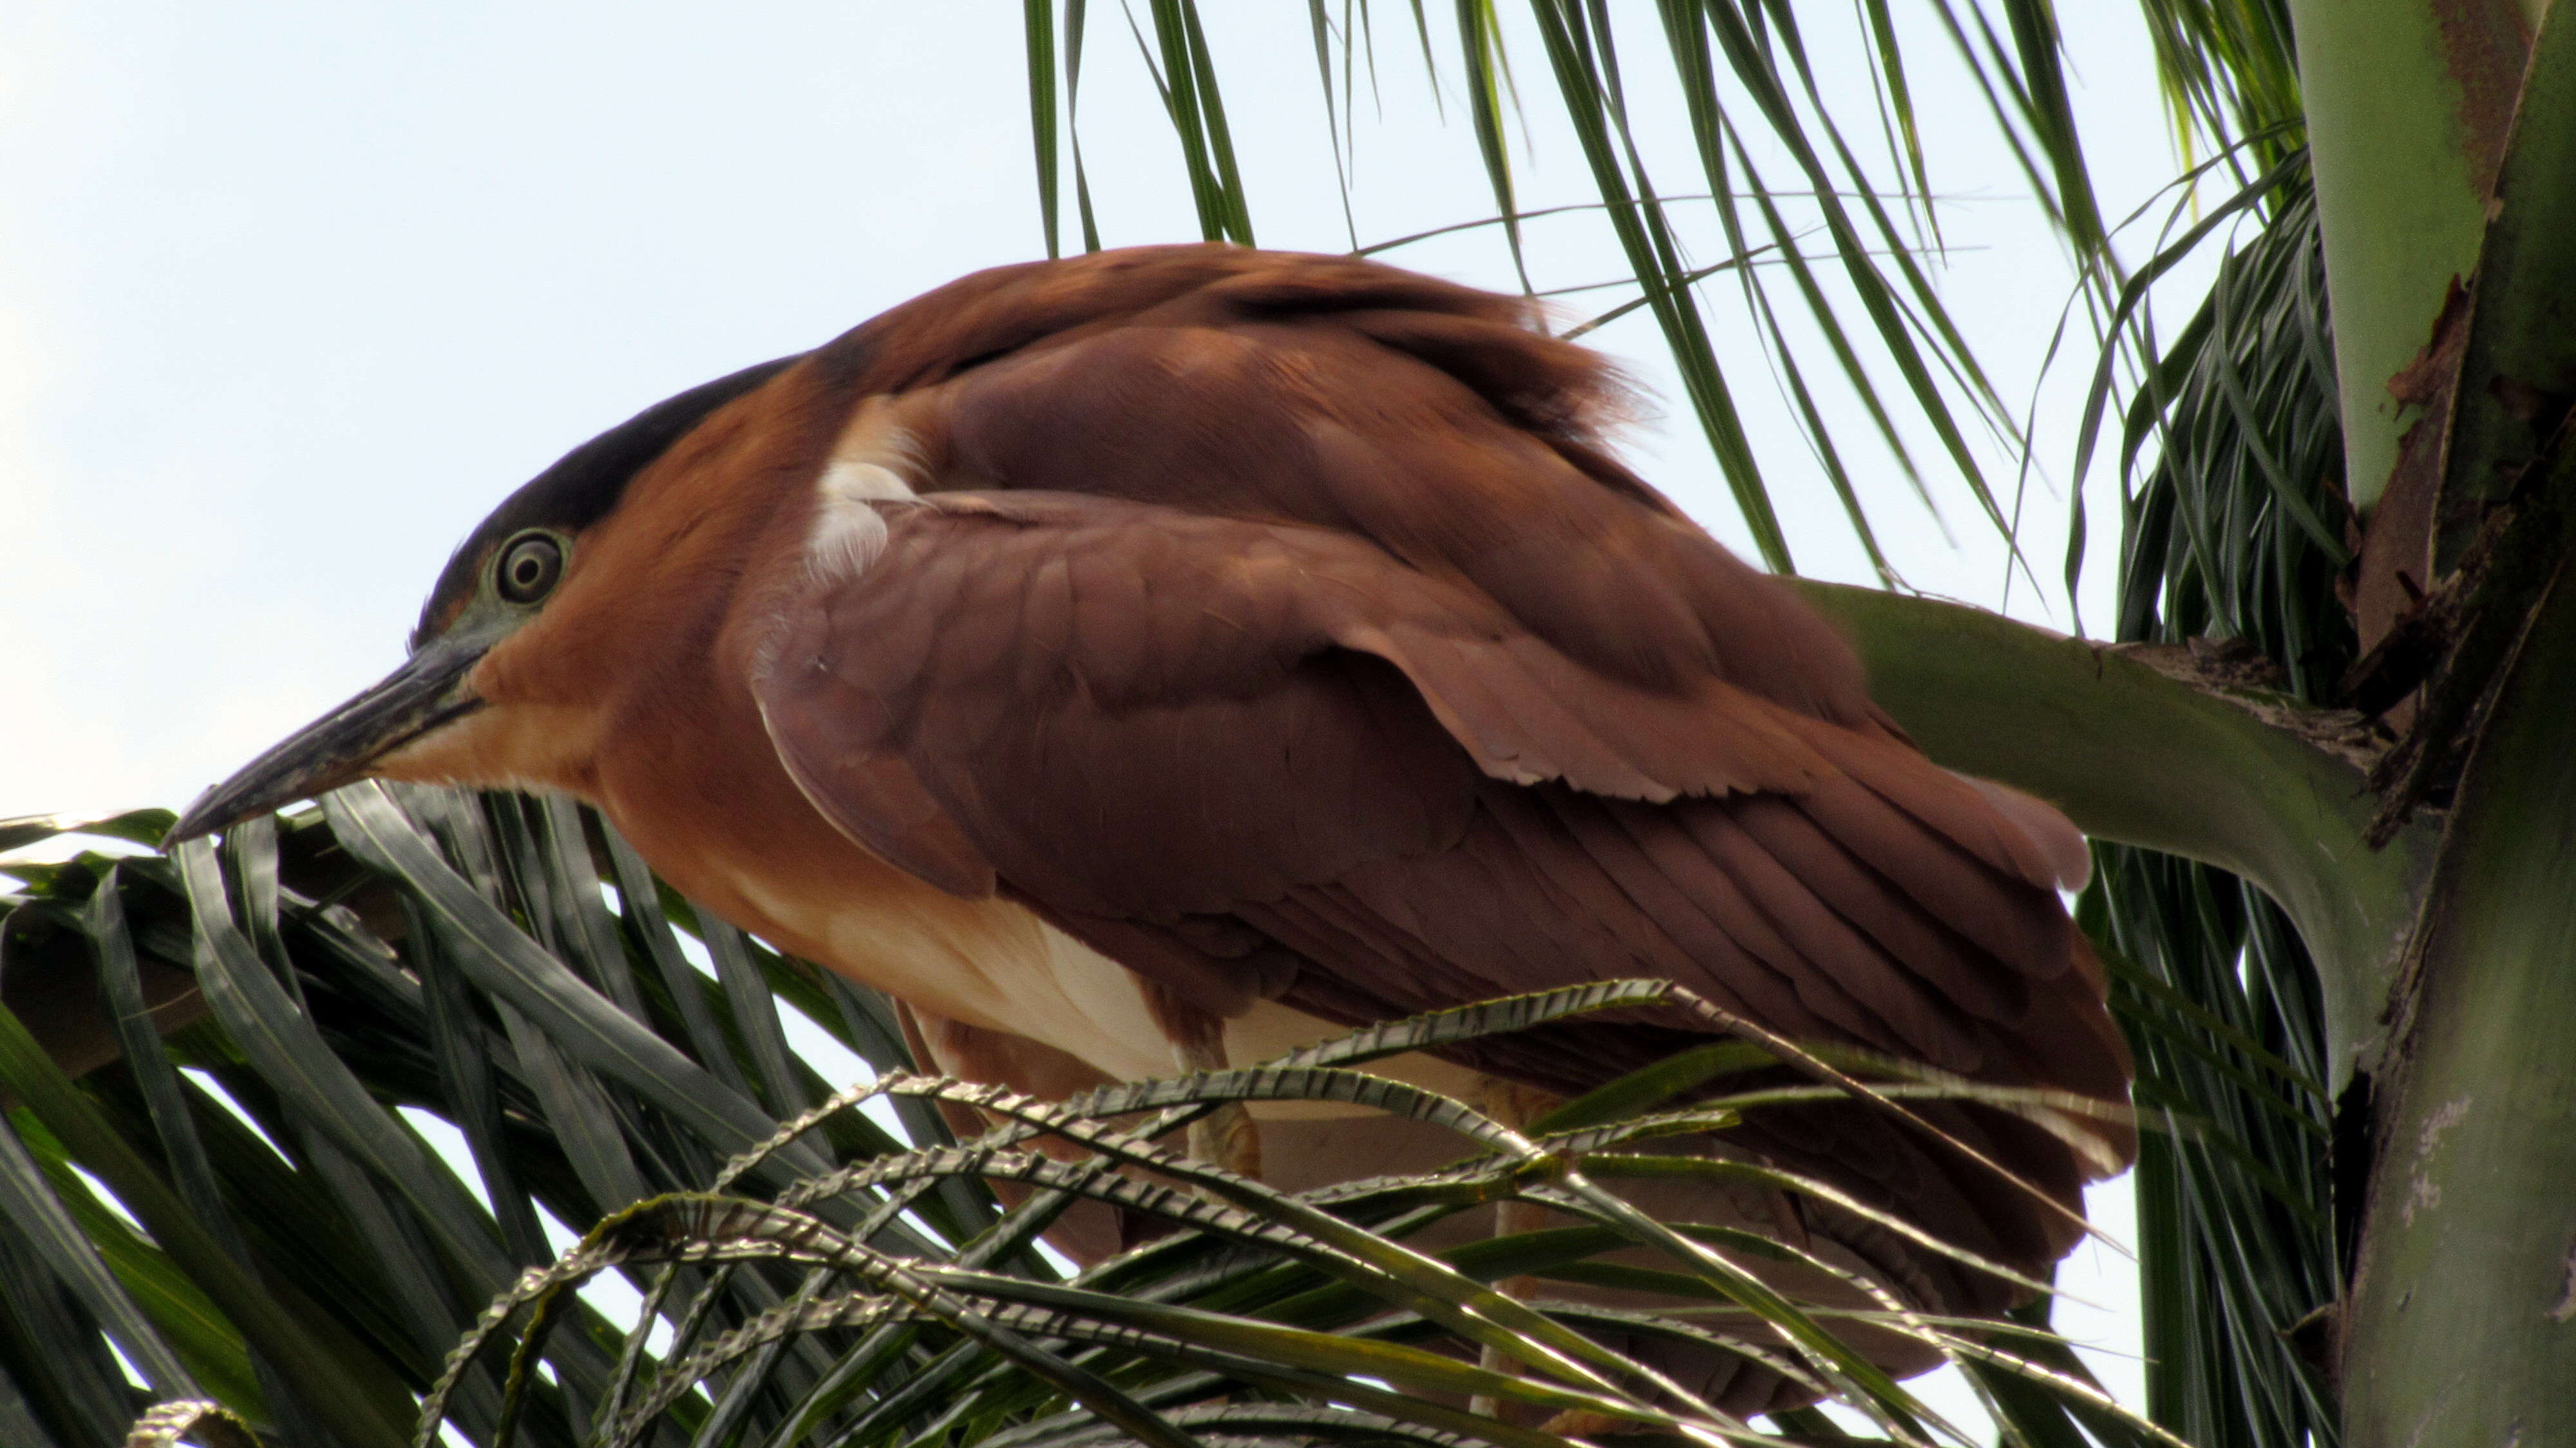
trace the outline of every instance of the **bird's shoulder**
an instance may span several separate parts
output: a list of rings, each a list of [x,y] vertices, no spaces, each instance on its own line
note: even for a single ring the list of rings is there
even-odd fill
[[[1362,539],[1415,571],[1464,583],[1506,611],[1519,626],[1603,676],[1667,691],[1712,677],[1802,713],[1858,726],[1876,721],[1857,662],[1839,637],[1777,581],[1737,559],[1616,458],[1610,435],[1634,410],[1619,371],[1599,353],[1549,335],[1537,304],[1362,260],[1215,246],[1140,248],[979,273],[897,308],[818,351],[810,362],[857,409],[878,398],[898,404],[910,477],[918,490],[1055,491],[1151,503],[1198,515],[1300,523]]]

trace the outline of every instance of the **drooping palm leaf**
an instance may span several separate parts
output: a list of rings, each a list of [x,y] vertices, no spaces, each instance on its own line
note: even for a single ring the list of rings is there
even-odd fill
[[[90,1173],[113,1197],[90,1200],[85,1178],[55,1179],[109,1251],[88,1260],[25,1236],[39,1218],[16,1214],[0,1264],[57,1261],[94,1284],[80,1262],[103,1260],[125,1296],[65,1295],[39,1272],[12,1291],[4,1395],[44,1426],[30,1444],[116,1442],[140,1405],[104,1354],[100,1328],[167,1399],[216,1395],[287,1444],[398,1444],[447,1351],[490,1295],[553,1254],[539,1215],[579,1227],[643,1194],[700,1187],[719,1162],[839,1085],[784,1049],[775,1013],[781,997],[872,1060],[903,1059],[881,1005],[724,931],[692,966],[670,921],[696,922],[675,896],[602,891],[594,860],[609,858],[595,823],[565,804],[421,791],[335,802],[336,819],[237,829],[222,850],[12,868],[30,883],[1,934],[9,979],[97,970],[123,1021],[125,1058],[72,1082],[0,1015],[0,1077],[19,1106],[9,1144]],[[528,1441],[573,1443],[610,1376],[624,1337],[587,1306],[548,1344],[549,1379],[528,1396]],[[136,962],[193,969],[212,1017],[160,1038],[131,1011]],[[897,1237],[916,1246],[977,1230],[999,1211],[988,1194],[963,1181],[923,1200]],[[797,1170],[904,1146],[868,1117],[846,1116],[795,1152]],[[724,1323],[775,1307],[794,1280],[747,1272],[694,1302]],[[479,1442],[499,1419],[500,1381],[485,1372],[458,1393],[456,1420]],[[257,1382],[191,1368],[177,1381],[166,1364],[235,1361]],[[421,1131],[434,1118],[464,1150],[444,1155]],[[933,1114],[909,1112],[907,1130],[937,1140]],[[826,1363],[815,1349],[780,1368],[810,1375]],[[146,1236],[135,1238],[109,1210],[132,1211]]]
[[[9,867],[27,883],[1,933],[10,977],[98,974],[126,1057],[73,1079],[0,1013],[0,1078],[18,1104],[2,1144],[30,1165],[0,1236],[0,1414],[29,1448],[104,1448],[158,1400],[147,1441],[386,1445],[412,1440],[414,1401],[429,1393],[448,1432],[472,1443],[908,1443],[925,1431],[998,1444],[1090,1441],[1109,1429],[1163,1443],[1333,1438],[1560,1447],[1541,1419],[1574,1408],[1713,1439],[1807,1430],[1809,1414],[1758,1430],[1659,1391],[1586,1329],[1734,1343],[1813,1380],[1903,1442],[1927,1441],[1939,1422],[1835,1336],[1851,1309],[1816,1313],[1769,1290],[1739,1265],[1799,1250],[1733,1229],[1678,1235],[1594,1181],[1731,1171],[1758,1188],[1821,1195],[1937,1252],[1938,1243],[1819,1184],[1749,1165],[1655,1154],[1664,1135],[1714,1129],[1799,1091],[1704,1093],[1794,1047],[1715,1046],[1573,1103],[1524,1137],[1461,1105],[1347,1069],[1376,1058],[1567,1015],[1667,999],[1663,983],[1611,983],[1381,1026],[1267,1068],[1110,1090],[1063,1108],[915,1075],[882,1003],[698,917],[650,879],[595,818],[563,802],[362,785],[299,817],[236,828],[222,847]],[[1403,1112],[1459,1132],[1459,1167],[1288,1197],[1172,1155],[1172,1132],[1224,1101],[1318,1095]],[[2036,1386],[2034,1414],[2101,1422],[2115,1441],[2145,1442],[2043,1336],[1990,1336],[1888,1305],[1856,1317],[1937,1343],[2006,1385]],[[1178,1230],[1070,1282],[1030,1245],[1055,1210],[1083,1195],[1116,1201]],[[1512,1196],[1553,1207],[1573,1223],[1423,1258],[1396,1244],[1448,1214]],[[1491,1290],[1504,1277],[1633,1286],[1623,1271],[1707,1304],[1657,1321]],[[792,1007],[888,1074],[839,1095],[777,1028]],[[162,1037],[138,1006],[142,966],[193,970],[207,1016]],[[559,1288],[608,1267],[632,1273],[645,1320],[623,1323]],[[1007,1124],[961,1147],[943,1129],[940,1101],[996,1112]],[[1027,1151],[1037,1131],[1098,1145],[1103,1162],[1072,1164]],[[1667,1257],[1660,1272],[1597,1264],[1600,1253],[1643,1242]],[[1498,1374],[1436,1347],[1462,1337],[1521,1370]],[[547,1223],[602,1227],[561,1263]],[[1467,1398],[1529,1405],[1504,1421],[1466,1411]],[[1005,1213],[985,1183],[1000,1178],[1033,1194]],[[505,1286],[536,1318],[483,1312]],[[1900,1076],[1873,1087],[1895,1103],[1920,1090]],[[481,1357],[449,1350],[477,1319]]]
[[[1932,1420],[1796,1305],[1776,1297],[1723,1256],[1631,1210],[1589,1181],[1690,1170],[1727,1173],[1797,1193],[1831,1190],[1764,1167],[1623,1151],[1678,1131],[1718,1129],[1777,1092],[1699,1100],[1685,1113],[1652,1111],[1672,1094],[1773,1058],[1720,1046],[1690,1068],[1658,1067],[1557,1112],[1527,1139],[1463,1105],[1342,1066],[1578,1013],[1670,998],[1661,982],[1614,982],[1399,1022],[1309,1049],[1272,1066],[1103,1090],[1058,1107],[959,1082],[895,1075],[807,1115],[799,1131],[875,1093],[968,1104],[1003,1123],[975,1142],[847,1167],[763,1202],[734,1186],[759,1153],[736,1158],[710,1193],[647,1203],[613,1220],[483,1320],[495,1332],[526,1306],[541,1318],[567,1286],[611,1263],[790,1260],[811,1270],[797,1300],[744,1329],[715,1336],[683,1329],[657,1377],[645,1363],[616,1396],[624,1411],[605,1442],[625,1443],[705,1378],[813,1332],[864,1327],[868,1336],[786,1419],[792,1434],[855,1408],[840,1443],[904,1442],[928,1416],[949,1441],[1080,1442],[1119,1425],[1141,1441],[1182,1448],[1202,1429],[1234,1441],[1331,1437],[1330,1404],[1350,1404],[1341,1435],[1556,1448],[1558,1434],[1459,1409],[1459,1397],[1600,1415],[1705,1441],[1762,1435],[1650,1385],[1653,1375],[1568,1328],[1612,1325],[1739,1345],[1846,1386],[1842,1397],[1909,1442]],[[1361,1181],[1290,1197],[1190,1161],[1164,1143],[1188,1120],[1229,1101],[1320,1098],[1363,1104],[1451,1127],[1470,1156],[1431,1177]],[[817,1202],[862,1193],[880,1227],[932,1182],[961,1175],[1017,1181],[1035,1195],[953,1265],[883,1253],[806,1215]],[[994,1244],[1020,1240],[1068,1200],[1084,1196],[1165,1221],[1172,1234],[1066,1282],[985,1270]],[[2045,1335],[1985,1342],[1897,1312],[1862,1317],[1923,1332],[2112,1426],[2115,1442],[2153,1436],[2043,1356]],[[1541,1201],[1599,1223],[1493,1239],[1429,1259],[1395,1243],[1449,1213],[1509,1199]],[[1488,1284],[1512,1273],[1699,1294],[1716,1316],[1651,1318],[1497,1294]],[[1656,1273],[1589,1263],[1592,1253],[1631,1242],[1665,1245],[1676,1270]],[[1502,1375],[1423,1345],[1460,1336],[1525,1367]],[[920,1370],[869,1407],[856,1390],[883,1381],[907,1345],[923,1350]],[[1056,1161],[1026,1149],[1038,1132],[1099,1149],[1092,1163]],[[1730,1230],[1704,1240],[1758,1258],[1795,1249]],[[1110,1170],[1115,1162],[1150,1167],[1158,1181]]]
[[[1528,206],[1504,114],[1541,93],[1516,85],[1515,46],[1554,84],[1545,104],[1566,124],[1601,208],[1597,213],[1676,364],[1684,395],[1766,563],[1786,571],[1793,553],[1743,416],[1773,384],[1717,348],[1703,283],[1727,260],[1779,388],[1845,505],[1855,535],[1885,572],[1853,461],[1857,439],[1835,437],[1830,421],[1846,393],[1870,420],[1868,445],[1922,487],[1910,431],[1925,429],[1969,502],[2000,529],[2007,519],[1971,435],[2018,436],[2014,417],[1951,317],[1921,253],[1936,234],[1915,81],[1887,5],[1874,0],[1851,17],[1871,69],[1861,90],[1819,74],[1798,8],[1770,0],[1660,0],[1653,13],[1589,0],[1536,0],[1522,13],[1471,0],[1435,23],[1432,6],[1409,7],[1434,101],[1452,87],[1464,97],[1473,155],[1489,180],[1510,262],[1528,290],[1544,293],[1581,279],[1538,275],[1523,244],[1523,221],[1558,208]],[[1992,0],[1960,7],[1942,0],[1934,14],[2038,188],[2048,211],[2089,254],[2102,234],[2058,69],[2056,25],[2044,0]],[[1205,236],[1248,239],[1260,178],[1245,176],[1206,102],[1231,59],[1210,49],[1189,7],[1154,4],[1138,30]],[[1028,46],[1043,215],[1058,214],[1057,93],[1072,94],[1084,0],[1028,0]],[[1704,195],[1686,197],[1651,173],[1627,88],[1643,66],[1677,90],[1688,112]],[[1370,6],[1309,7],[1337,175],[1357,124],[1347,101],[1356,50],[1376,50]],[[1775,184],[1758,169],[1756,155],[1785,157],[1797,184]],[[1751,267],[1765,251],[1786,260],[1787,291]],[[1849,136],[1883,135],[1885,156],[1867,155]],[[1330,57],[1339,48],[1345,80],[1337,101]]]
[[[2139,382],[2121,417],[2118,457],[2123,521],[2117,637],[2130,641],[2242,640],[2287,698],[2330,707],[2357,649],[2352,618],[2338,596],[2349,516],[2340,481],[2343,453],[2321,239],[2295,123],[2296,93],[2280,7],[2150,6],[2172,92],[2227,153],[2269,163],[2139,274],[2158,274],[2191,247],[2233,237],[2208,295],[2177,332],[2158,338],[2140,306],[2111,345],[2136,359]],[[2226,873],[2134,850],[2103,848],[2087,914],[2099,937],[2135,963],[2114,993],[2141,1060],[2141,1104],[2193,1125],[2146,1144],[2138,1173],[2149,1405],[2158,1421],[2202,1444],[2270,1448],[2336,1441],[2335,1399],[2296,1337],[2309,1316],[2335,1300],[2341,1276],[2334,1198],[2332,1073],[2315,966],[2276,905]]]

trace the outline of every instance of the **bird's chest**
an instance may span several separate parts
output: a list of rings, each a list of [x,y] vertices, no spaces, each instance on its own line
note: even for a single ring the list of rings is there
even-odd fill
[[[728,918],[783,948],[940,1017],[1047,1042],[1119,1080],[1168,1075],[1180,1068],[1173,1048],[1148,1009],[1136,976],[1017,904],[999,898],[960,900],[843,845],[841,868],[776,870],[738,859],[705,860],[670,872],[693,877],[689,887]]]
[[[600,800],[637,848],[674,885],[727,919],[778,946],[939,1017],[1042,1042],[1119,1081],[1165,1077],[1190,1069],[1148,1005],[1138,975],[1008,899],[956,897],[880,860],[833,829],[774,770],[730,775],[717,790],[690,787],[708,775],[676,756],[659,769],[607,773]],[[1340,1026],[1262,1001],[1224,1026],[1228,1063],[1245,1066],[1342,1032]],[[1369,1068],[1470,1099],[1480,1087],[1474,1073],[1428,1057],[1406,1057]],[[1358,1108],[1301,1103],[1254,1109],[1264,1117],[1343,1114]]]
[[[1007,899],[959,900],[877,861],[836,838],[824,850],[787,850],[795,859],[698,856],[656,862],[682,889],[736,923],[784,948],[939,1017],[1035,1040],[1073,1056],[1112,1079],[1137,1081],[1190,1070],[1150,1009],[1138,975]],[[1224,1041],[1229,1065],[1247,1065],[1340,1033],[1342,1028],[1269,1001],[1225,1023]],[[1370,1068],[1472,1100],[1481,1086],[1474,1072],[1427,1057],[1408,1056]],[[1320,1103],[1285,1103],[1253,1108],[1265,1119],[1348,1114],[1360,1108]],[[838,857],[837,868],[814,869],[819,853]]]

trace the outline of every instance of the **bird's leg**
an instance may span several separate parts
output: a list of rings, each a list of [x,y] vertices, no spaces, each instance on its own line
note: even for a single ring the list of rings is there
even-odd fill
[[[1484,1077],[1479,1106],[1496,1123],[1517,1132],[1562,1102],[1561,1097],[1496,1077]],[[1494,1236],[1501,1237],[1542,1229],[1546,1224],[1547,1208],[1512,1197],[1498,1203]],[[1489,1345],[1480,1351],[1479,1366],[1494,1372],[1517,1375],[1522,1365]],[[1522,1274],[1497,1283],[1497,1289],[1512,1298],[1525,1300],[1538,1290],[1538,1279]],[[1503,1405],[1494,1398],[1480,1395],[1470,1400],[1470,1411],[1490,1417],[1503,1416]]]
[[[1144,992],[1149,1009],[1166,1034],[1181,1072],[1223,1071],[1230,1068],[1224,1043],[1222,1018],[1182,1000],[1157,983],[1146,980]],[[1258,1181],[1263,1170],[1258,1129],[1242,1102],[1223,1104],[1188,1127],[1185,1147],[1194,1159]]]
[[[1249,1179],[1259,1180],[1262,1172],[1262,1151],[1257,1126],[1243,1102],[1227,1102],[1187,1127],[1187,1150],[1193,1158]],[[1220,1043],[1211,1049],[1180,1046],[1175,1049],[1183,1067],[1190,1071],[1217,1071],[1229,1068]]]
[[[1517,1133],[1564,1101],[1562,1097],[1488,1076],[1482,1102],[1486,1115]],[[1589,1410],[1571,1409],[1556,1413],[1536,1425],[1543,1432],[1578,1440],[1635,1430],[1635,1423]],[[1549,1209],[1535,1203],[1509,1198],[1498,1205],[1496,1237],[1538,1230],[1548,1225]],[[1498,1283],[1498,1290],[1524,1301],[1538,1290],[1538,1278],[1522,1275]],[[1491,1371],[1518,1374],[1521,1365],[1487,1347],[1479,1363]],[[1471,1410],[1502,1417],[1500,1402],[1481,1398]],[[1535,1411],[1513,1413],[1512,1420],[1527,1426]]]
[[[1482,1095],[1482,1108],[1488,1117],[1517,1133],[1563,1102],[1562,1097],[1515,1083],[1487,1076]],[[1569,1438],[1592,1438],[1634,1428],[1631,1422],[1588,1410],[1572,1409],[1557,1413],[1537,1425],[1541,1431]],[[1499,1237],[1543,1229],[1548,1223],[1548,1208],[1515,1198],[1498,1203],[1495,1235]],[[1519,1363],[1488,1346],[1480,1354],[1480,1365],[1490,1371],[1516,1375],[1523,1369]],[[1538,1291],[1538,1278],[1524,1275],[1502,1280],[1497,1289],[1516,1299],[1525,1300]],[[1502,1418],[1507,1411],[1497,1399],[1481,1396],[1471,1400],[1471,1411]],[[1508,1419],[1527,1427],[1535,1411],[1511,1411]]]

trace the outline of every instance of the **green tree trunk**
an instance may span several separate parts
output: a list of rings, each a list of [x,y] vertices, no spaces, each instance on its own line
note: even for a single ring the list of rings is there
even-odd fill
[[[2149,670],[2188,675],[2190,662],[2045,639],[1971,612],[1949,616],[1882,595],[1808,588],[1861,646],[1883,701],[1945,765],[2018,783],[2058,802],[2091,834],[2216,864],[2262,885],[2295,920],[2320,969],[2335,1088],[2357,1087],[2337,1151],[2352,1258],[2330,1340],[2347,1441],[2365,1447],[2576,1444],[2576,581],[2566,563],[2576,491],[2576,13],[2535,0],[2292,0],[2335,329],[2348,492],[2365,522],[2359,570],[2361,642],[2413,648],[2417,664],[2379,660],[2387,722],[2410,733],[2365,789],[2339,759],[2249,721],[2264,702],[2229,689],[2158,690]],[[2376,854],[2360,843],[2374,811],[2395,836]],[[2271,721],[2313,733],[2321,720],[2282,710]]]
[[[2560,572],[2459,789],[2415,955],[2397,991],[2388,1063],[2383,1066],[2366,1232],[2344,1311],[2343,1380],[2348,1437],[2354,1445],[2576,1444],[2576,887],[2576,580]]]
[[[2565,577],[2566,505],[2576,481],[2566,430],[2576,377],[2576,16],[2537,0],[2294,0],[2337,340],[2349,493],[2368,518],[2360,568],[2363,645],[2414,634],[2431,667],[2394,680],[2414,690],[2388,717],[2413,729],[2377,782],[2391,817],[2450,795],[2430,884],[2376,1018],[2379,1029],[2351,1042],[2370,1097],[2338,1149],[2366,1169],[2351,1276],[2335,1317],[2346,1436],[2354,1445],[2576,1444],[2576,889],[2576,582]]]
[[[2401,406],[2387,385],[2424,347],[2450,283],[2475,271],[2485,220],[2484,212],[2520,79],[2529,26],[2547,0],[2291,0],[2307,125],[2325,239],[2347,457],[2347,491],[2358,508],[2375,507],[2397,462],[2400,434],[2417,420],[2418,410]]]

